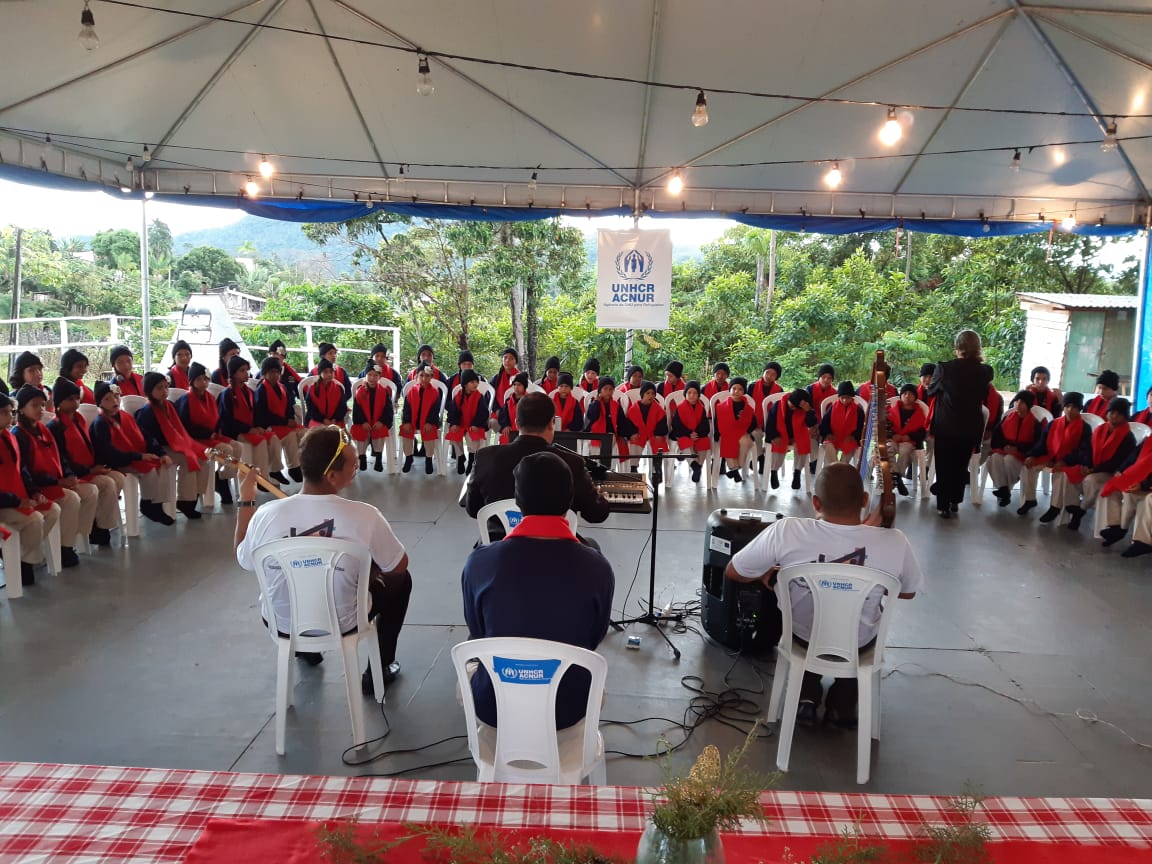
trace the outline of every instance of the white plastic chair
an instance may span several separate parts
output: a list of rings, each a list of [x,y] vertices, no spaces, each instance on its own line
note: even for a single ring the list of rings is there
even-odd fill
[[[470,752],[477,766],[477,782],[541,783],[576,786],[586,777],[591,785],[606,785],[605,748],[598,726],[608,663],[600,654],[580,647],[545,640],[507,637],[466,641],[453,646],[451,654],[465,715]],[[565,672],[573,665],[588,669],[591,679],[584,720],[564,730],[555,729],[555,706],[558,689]],[[494,728],[478,721],[472,696],[468,666],[470,660],[477,660],[492,680],[500,726]]]
[[[491,541],[487,527],[490,519],[495,518],[499,520],[506,536],[521,520],[523,516],[514,499],[502,499],[486,505],[479,510],[476,517],[480,546],[490,545]],[[569,509],[566,515],[571,531],[575,534],[578,528],[578,514]]]
[[[715,439],[716,423],[715,419],[717,406],[722,402],[730,398],[730,391],[726,390],[714,394],[706,401],[708,416],[712,418],[713,428],[713,438],[710,453],[710,461],[708,473],[708,488],[713,489],[717,488],[722,459],[720,455],[720,443]],[[753,466],[751,473],[756,491],[760,490],[761,477]],[[750,472],[749,463],[737,466],[740,470],[746,483]],[[755,466],[756,449],[754,445],[749,451],[750,464]]]
[[[1106,507],[1104,501],[1098,501],[1095,508],[1094,523],[1094,536],[1100,540],[1102,530],[1107,527],[1107,518]],[[1129,429],[1135,440],[1137,448],[1141,446],[1152,430],[1148,425],[1136,422],[1129,423]]]
[[[446,448],[444,444],[444,436],[446,432],[446,424],[445,420],[448,397],[448,389],[446,384],[438,379],[432,379],[431,384],[439,391],[441,399],[440,420],[437,439],[438,443],[436,458],[439,474],[444,477],[447,472]],[[405,398],[412,388],[418,386],[419,382],[414,379],[405,383],[402,393]],[[422,433],[416,429],[416,434],[421,436],[423,441]],[[394,425],[399,428],[400,423]],[[512,392],[510,387],[508,392]]]
[[[92,423],[99,415],[99,409],[96,405],[84,403],[78,406],[77,411],[85,420],[90,427]]]
[[[126,395],[121,397],[120,404],[120,408],[134,417],[138,410],[148,404],[148,400],[146,397],[133,395]]]
[[[374,620],[369,619],[370,602],[368,590],[372,560],[365,544],[347,540],[309,536],[282,539],[263,544],[252,553],[260,588],[262,611],[270,637],[277,646],[276,751],[279,756],[285,754],[286,712],[292,701],[293,653],[339,650],[343,661],[347,696],[355,746],[365,743],[363,699],[360,686],[358,647],[361,641],[366,641],[373,684],[379,701],[384,702],[383,670]],[[356,630],[342,635],[333,590],[333,579],[336,566],[345,555],[358,563]],[[275,558],[285,577],[291,612],[291,622],[278,622],[273,612],[264,566],[266,558]],[[286,623],[289,638],[281,638],[276,631]]]
[[[10,527],[0,523],[0,549],[3,553],[3,568],[7,596],[9,600],[17,599],[23,596],[23,588],[21,568],[22,553],[20,536],[19,532]]]
[[[779,572],[776,589],[783,625],[782,637],[776,650],[777,658],[768,713],[769,719],[781,721],[777,759],[777,768],[787,772],[803,674],[808,671],[824,676],[858,679],[858,731],[857,784],[867,783],[870,771],[871,739],[879,739],[881,714],[879,694],[880,674],[889,623],[900,588],[899,579],[873,568],[844,564],[815,563],[789,566]],[[813,604],[813,622],[808,647],[804,648],[793,640],[790,583],[802,578],[811,590]],[[877,585],[887,592],[874,644],[863,650],[859,648],[860,617],[865,601]]]
[[[207,390],[214,398],[219,396],[220,393],[227,389],[225,386],[212,382],[207,385]]]
[[[982,499],[989,474],[988,462],[986,459],[980,470],[978,486],[973,490],[973,500]],[[1030,410],[1033,417],[1041,424],[1051,422],[1052,414],[1044,408],[1033,405]],[[1050,494],[1050,472],[1043,472],[1044,494]]]
[[[1105,422],[1105,418],[1100,417],[1096,415],[1084,412],[1080,415],[1089,429],[1093,431]]]
[[[168,396],[168,400],[174,403],[189,392],[186,389],[174,387],[169,387]]]
[[[982,506],[982,499],[983,487],[980,483],[981,454],[984,433],[987,429],[990,413],[987,406],[981,405],[984,422],[981,435],[981,446],[971,456],[969,462],[969,482],[971,502],[972,506]]]

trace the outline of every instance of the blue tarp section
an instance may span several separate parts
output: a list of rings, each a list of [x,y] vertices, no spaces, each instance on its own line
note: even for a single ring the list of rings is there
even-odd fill
[[[1145,393],[1152,384],[1152,289],[1152,238],[1146,238],[1139,301],[1136,339],[1137,345],[1133,374],[1132,400],[1133,412],[1146,407]]]

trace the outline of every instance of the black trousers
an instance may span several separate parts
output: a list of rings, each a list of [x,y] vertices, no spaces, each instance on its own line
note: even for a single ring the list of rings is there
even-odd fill
[[[858,678],[835,678],[825,697],[822,685],[822,676],[812,672],[804,672],[800,691],[800,701],[810,701],[819,706],[823,698],[827,710],[830,710],[842,717],[851,717],[855,715],[858,701]],[[793,635],[794,642],[807,649],[808,642]],[[866,645],[861,647],[859,651],[865,651],[874,644],[874,639]]]
[[[970,439],[936,435],[933,458],[935,466],[937,507],[942,510],[949,509],[951,504],[962,503],[968,475],[968,465],[973,452],[973,443]]]

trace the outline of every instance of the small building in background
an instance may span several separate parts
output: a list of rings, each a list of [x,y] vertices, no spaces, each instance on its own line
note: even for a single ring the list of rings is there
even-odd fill
[[[1051,384],[1065,391],[1093,392],[1096,377],[1102,369],[1111,369],[1120,375],[1122,393],[1130,392],[1138,297],[1131,295],[1104,295],[1018,292],[1018,301],[1027,316],[1020,380],[1021,387],[1029,383],[1029,372],[1036,366],[1047,366],[1052,374]]]

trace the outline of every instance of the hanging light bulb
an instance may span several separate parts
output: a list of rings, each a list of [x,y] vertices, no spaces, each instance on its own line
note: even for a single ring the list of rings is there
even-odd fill
[[[667,189],[668,193],[674,196],[678,196],[683,191],[683,180],[680,171],[676,169],[676,171],[667,183]]]
[[[275,167],[268,159],[266,155],[262,155],[259,165],[259,172],[264,179],[271,179],[275,173]]]
[[[152,155],[150,150],[147,144],[143,145],[142,153],[140,159],[140,163],[142,166],[145,165],[151,161]]]
[[[824,175],[824,183],[830,188],[834,189],[839,187],[843,178],[842,172],[837,161],[830,170]]]
[[[91,51],[100,46],[100,40],[95,30],[95,22],[93,13],[90,9],[88,0],[85,1],[81,16],[81,28],[78,35],[79,42],[83,45],[86,50]]]
[[[260,192],[260,187],[253,179],[249,178],[245,184],[244,187],[245,194],[250,198],[256,198]]]
[[[1064,231],[1070,231],[1074,230],[1077,224],[1077,221],[1074,215],[1070,213],[1066,218],[1061,221],[1061,226]]]
[[[130,173],[134,171],[136,166],[133,156],[129,155],[126,160],[125,165],[125,169]]]
[[[903,134],[903,130],[897,118],[895,107],[889,107],[887,113],[887,117],[885,122],[879,132],[879,138],[882,144],[886,146],[892,146],[898,142]]]
[[[700,89],[696,98],[694,110],[691,117],[691,122],[694,127],[701,127],[706,125],[709,121],[709,117],[707,109],[707,100],[704,91]]]
[[[420,96],[429,96],[433,94],[435,90],[435,86],[431,79],[429,62],[426,55],[422,54],[418,56],[418,80],[416,91]]]
[[[1114,119],[1107,126],[1105,132],[1105,137],[1100,146],[1103,152],[1110,152],[1118,148],[1117,131],[1117,125]]]
[[[538,187],[538,171],[540,166],[538,165],[536,170],[532,172],[530,179],[528,183],[528,189],[531,191],[535,191]]]
[[[44,142],[41,147],[41,157],[46,159],[56,153],[56,148],[49,133],[45,137]]]
[[[1010,170],[1017,173],[1020,171],[1022,159],[1020,151],[1017,148],[1014,152],[1010,165]]]

